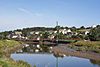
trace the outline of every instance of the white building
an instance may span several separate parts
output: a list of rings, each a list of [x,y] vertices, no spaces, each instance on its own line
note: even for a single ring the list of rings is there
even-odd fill
[[[14,39],[18,37],[17,35],[13,35],[12,38],[14,38]]]
[[[95,28],[96,26],[97,25],[93,25],[92,28]]]
[[[47,37],[50,39],[54,39],[55,36],[53,35],[51,35]]]
[[[35,34],[39,34],[39,32],[35,32]]]
[[[69,28],[68,30],[64,29],[60,29],[59,32],[59,33],[68,34],[66,33],[71,33],[72,32]]]
[[[33,31],[31,32],[30,33],[30,34],[34,34],[34,31]]]
[[[54,31],[54,33],[57,33],[57,31]]]
[[[85,34],[86,36],[89,32],[90,31],[85,31]]]
[[[67,31],[68,32],[72,32],[69,28]]]

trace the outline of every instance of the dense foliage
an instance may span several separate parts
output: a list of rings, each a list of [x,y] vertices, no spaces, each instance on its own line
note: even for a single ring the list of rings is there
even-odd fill
[[[90,40],[95,41],[100,41],[100,25],[96,25],[98,26],[90,30],[89,37]]]

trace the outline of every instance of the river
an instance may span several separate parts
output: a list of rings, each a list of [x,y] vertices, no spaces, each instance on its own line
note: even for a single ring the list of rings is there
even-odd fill
[[[15,60],[15,61],[22,60],[28,63],[33,67],[35,65],[38,67],[100,67],[100,61],[93,60],[82,58],[77,57],[73,56],[64,56],[66,55],[62,56],[59,56],[54,54],[49,51],[51,50],[47,51],[43,50],[37,51],[33,51],[37,49],[36,47],[32,47],[32,45],[30,46],[24,47],[24,48],[18,51],[16,51],[16,52],[11,54],[11,58]],[[42,50],[44,48],[43,46]],[[32,49],[35,48],[34,50]],[[47,47],[46,48],[47,50]]]

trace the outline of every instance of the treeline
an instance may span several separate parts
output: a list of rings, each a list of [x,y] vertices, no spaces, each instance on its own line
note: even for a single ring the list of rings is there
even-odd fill
[[[7,34],[8,35],[15,32],[16,31],[24,33],[21,35],[26,36],[27,36],[28,33],[34,31],[44,31],[42,32],[47,31],[54,31],[58,29],[69,29],[74,32],[78,32],[80,30],[90,30],[88,34],[84,37],[82,36],[84,35],[78,35],[84,39],[95,41],[100,41],[100,25],[98,25],[94,27],[86,27],[82,26],[79,28],[74,27],[76,26],[70,27],[66,27],[68,26],[64,27],[59,26],[48,28],[50,27],[37,27],[27,28],[19,29],[12,31],[8,31],[0,32],[0,39],[6,39],[7,38]],[[74,36],[72,37],[76,37],[78,36]]]

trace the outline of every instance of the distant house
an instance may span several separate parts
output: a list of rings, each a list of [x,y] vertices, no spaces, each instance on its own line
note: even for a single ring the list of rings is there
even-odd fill
[[[90,29],[85,29],[81,30],[78,30],[78,33],[84,35],[88,35],[88,34],[90,31]]]
[[[85,31],[85,34],[86,36],[89,32],[90,31]]]
[[[16,31],[12,33],[7,36],[9,39],[20,39],[25,37],[22,36],[22,32],[20,32]]]
[[[67,30],[65,29],[60,29],[59,32],[60,33],[66,34],[67,32]]]
[[[22,35],[22,32],[15,31],[14,33],[17,35]]]
[[[92,28],[95,28],[96,26],[97,25],[92,25]]]
[[[57,31],[54,31],[54,33],[57,33]]]
[[[35,31],[33,31],[29,33],[31,34],[31,35],[35,33]]]
[[[61,29],[60,28],[59,33],[68,34],[72,34],[72,32],[69,28],[68,30],[66,29]]]
[[[39,32],[38,30],[37,32],[34,33],[38,35],[39,33]]]
[[[49,35],[48,38],[50,39],[54,39],[56,37],[53,35]]]
[[[18,36],[17,35],[14,35],[10,38],[16,39],[14,38],[18,38]]]
[[[49,34],[53,34],[55,32],[51,30],[47,32],[49,32]],[[57,33],[56,31],[55,33]]]
[[[72,32],[69,28],[67,31],[67,33]]]

